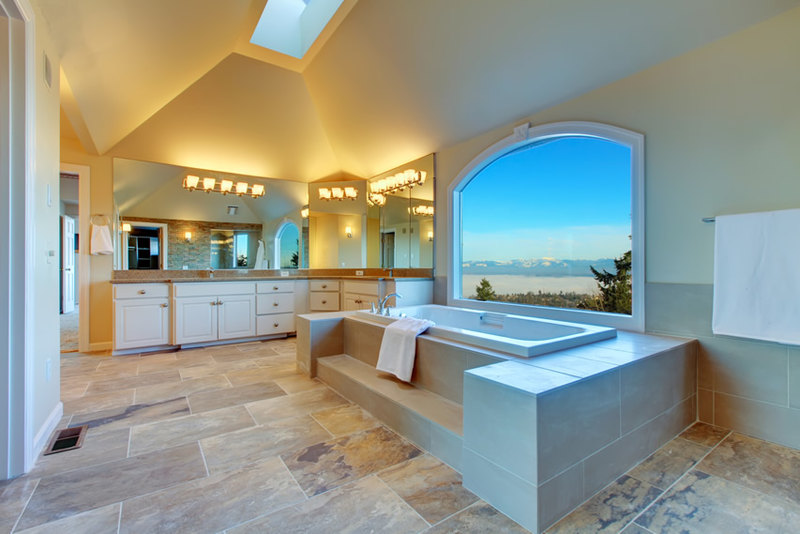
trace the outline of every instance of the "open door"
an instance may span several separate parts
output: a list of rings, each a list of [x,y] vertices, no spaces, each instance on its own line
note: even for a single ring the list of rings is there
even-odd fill
[[[74,311],[75,295],[75,270],[74,266],[75,248],[75,220],[67,216],[62,216],[61,233],[61,304],[62,314],[70,313]]]

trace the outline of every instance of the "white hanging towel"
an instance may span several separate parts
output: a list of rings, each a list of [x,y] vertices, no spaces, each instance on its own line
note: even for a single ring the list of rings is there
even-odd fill
[[[388,325],[385,329],[376,369],[393,374],[402,381],[409,382],[413,371],[416,349],[416,337],[435,324],[429,320],[410,318],[401,318]]]
[[[264,243],[262,240],[258,240],[258,247],[255,261],[253,269],[263,269],[264,252]]]
[[[99,225],[92,223],[91,226],[91,255],[108,255],[113,253],[113,248],[110,231],[108,225]]]
[[[800,345],[800,209],[779,211],[721,216],[716,216],[714,282],[712,332],[719,334]]]

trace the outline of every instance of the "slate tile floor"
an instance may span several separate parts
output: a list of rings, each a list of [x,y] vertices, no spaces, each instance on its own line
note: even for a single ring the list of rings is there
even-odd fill
[[[62,395],[66,415],[59,425],[88,424],[90,428],[82,449],[40,458],[31,474],[0,484],[0,532],[171,533],[225,532],[229,534],[270,532],[291,533],[385,532],[466,533],[526,532],[521,527],[462,487],[459,474],[404,439],[318,381],[306,379],[294,371],[295,345],[291,339],[149,355],[116,357],[74,354],[62,356]],[[800,452],[698,422],[551,528],[548,533],[796,532],[800,521]]]

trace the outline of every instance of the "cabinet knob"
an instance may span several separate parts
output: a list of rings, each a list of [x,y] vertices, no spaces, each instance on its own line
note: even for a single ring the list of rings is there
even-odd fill
[[[279,327],[279,323],[275,322],[277,323],[273,323],[273,325],[275,328]]]
[[[327,300],[322,300],[322,304],[326,304],[327,302]]]
[[[142,289],[138,291],[138,294],[142,295],[146,294],[146,290]]]
[[[217,305],[221,305],[219,306],[223,305],[223,301],[219,300],[217,301]]]
[[[327,288],[327,284],[322,284],[322,289],[326,289]]]
[[[278,302],[274,302],[273,305],[275,307],[279,306],[279,303]]]
[[[168,304],[167,303],[163,303],[159,306],[162,308],[167,308],[168,306]]]
[[[213,301],[209,304],[212,306],[216,306],[217,304],[217,302],[215,301]]]
[[[273,290],[276,291],[280,290],[279,289],[279,287],[277,286],[273,286]]]

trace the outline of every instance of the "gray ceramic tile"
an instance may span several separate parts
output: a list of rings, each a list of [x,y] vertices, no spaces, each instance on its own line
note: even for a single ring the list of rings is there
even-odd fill
[[[461,473],[462,467],[462,458],[463,438],[448,429],[437,424],[430,423],[430,446],[428,450],[436,457],[444,462]]]
[[[223,376],[212,376],[195,379],[190,379],[179,382],[172,382],[148,386],[140,387],[135,390],[135,399],[136,403],[150,403],[177,398],[204,391],[223,389],[231,387],[229,381]]]
[[[86,393],[88,395],[111,392],[168,382],[175,382],[180,381],[181,377],[178,370],[169,370],[171,371],[156,372],[144,375],[115,379],[110,379],[94,381],[90,382],[89,386]]]
[[[99,508],[75,515],[56,521],[21,531],[25,534],[55,534],[70,533],[113,534],[117,534],[119,523],[120,507],[119,503],[109,505]]]
[[[793,502],[800,506],[800,485],[797,481],[800,477],[800,451],[735,433],[731,433],[699,464],[698,469],[706,473],[717,476],[746,487]]]
[[[714,423],[718,426],[731,429],[787,446],[800,449],[800,410],[775,405],[720,393],[716,393],[714,397],[715,416]]]
[[[630,477],[623,476],[614,483],[575,510],[551,528],[548,532],[552,534],[617,533],[661,494],[659,490],[645,483]]]
[[[45,456],[40,456],[30,474],[32,476],[46,476],[123,459],[128,456],[130,429],[126,428],[108,432],[92,433],[87,433],[81,448]]]
[[[549,480],[540,486],[537,500],[539,528],[543,529],[548,527],[557,521],[584,501],[583,492],[583,465],[578,463]]]
[[[754,342],[729,338],[700,338],[700,352],[707,361],[713,375],[713,389],[717,392],[725,393],[786,406],[788,397],[787,372],[788,358],[786,346],[772,343]]]
[[[296,363],[285,364],[274,366],[258,366],[254,368],[243,369],[226,372],[224,376],[234,386],[241,386],[250,384],[267,382],[282,378],[297,376]]]
[[[192,442],[197,440],[231,432],[254,426],[255,422],[243,406],[235,406],[227,408],[159,422],[135,426],[131,429],[130,444],[130,454],[135,455]]]
[[[664,412],[696,392],[696,360],[694,346],[673,349],[620,369],[621,377],[622,412],[622,433],[626,433]]]
[[[277,385],[288,394],[296,393],[326,387],[319,381],[295,373],[289,376],[278,378],[274,380]]]
[[[200,365],[179,369],[180,377],[184,380],[195,379],[212,376],[228,375],[234,372],[259,369],[258,360],[245,360],[241,361]]]
[[[797,409],[800,409],[800,349],[790,347],[788,348],[789,368],[789,399],[790,407]]]
[[[285,418],[241,431],[203,439],[200,442],[209,470],[212,474],[227,470],[238,469],[248,464],[260,461],[287,451],[294,451],[330,438],[330,434],[309,416],[302,416],[293,418]]]
[[[145,356],[141,358],[138,369],[140,375],[172,369],[178,369],[187,368],[195,366],[213,364],[215,360],[209,354],[197,355],[191,359],[183,358],[179,360],[172,354],[171,360],[165,357],[161,359],[157,356]]]
[[[614,369],[617,365],[595,359],[583,358],[573,354],[581,354],[580,350],[573,353],[569,351],[562,351],[533,358],[525,363],[553,371],[583,378],[599,374]]]
[[[480,501],[475,504],[436,525],[424,533],[429,534],[474,533],[488,534],[501,533],[512,534],[516,533],[523,534],[529,532],[487,503]]]
[[[206,391],[190,394],[188,400],[192,413],[199,413],[261,400],[284,396],[285,392],[274,382],[262,382],[217,390]]]
[[[800,521],[800,507],[778,498],[768,496],[696,470],[679,481],[673,488],[637,519],[636,523],[654,532],[721,532],[733,534],[757,532],[795,532]]]
[[[680,437],[700,444],[709,447],[714,447],[728,435],[730,431],[726,429],[718,427],[702,422],[698,422],[693,425],[681,433]]]
[[[234,347],[230,349],[216,349],[211,354],[215,362],[220,363],[225,363],[263,358],[277,355],[277,353],[270,348],[263,348],[259,350],[251,351],[239,351]]]
[[[293,475],[308,496],[314,496],[394,465],[419,456],[421,451],[394,433],[382,426],[364,432],[322,442],[291,453],[283,454],[282,458]]]
[[[389,487],[411,506],[430,524],[435,524],[451,515],[460,511],[479,500],[474,494],[463,488],[460,475],[452,469],[428,454],[383,471],[379,476]]]
[[[189,407],[185,398],[180,398],[145,404],[135,404],[122,408],[78,415],[73,416],[70,422],[71,427],[87,424],[92,432],[104,432],[124,428],[143,423],[169,419],[182,416],[189,415]]]
[[[272,458],[244,469],[217,474],[166,489],[159,492],[125,501],[120,523],[120,534],[135,534],[147,532],[196,533],[204,532],[213,533],[218,532],[254,518],[305,500],[305,496],[279,458]]]
[[[698,388],[697,396],[698,406],[698,420],[708,424],[713,424],[714,420],[714,393],[710,390]]]
[[[314,419],[333,435],[338,436],[350,434],[373,428],[381,424],[379,421],[366,412],[360,406],[351,404],[327,409],[314,412],[311,415]]]
[[[277,397],[259,401],[248,404],[248,409],[258,423],[272,422],[280,419],[304,415],[324,409],[348,404],[347,401],[326,387],[322,389],[309,390],[290,395],[282,395]]]
[[[57,520],[102,506],[155,491],[182,482],[204,477],[206,469],[197,443],[159,451],[43,478],[27,506],[18,526],[21,530]]]
[[[123,390],[84,396],[70,400],[64,402],[64,414],[68,415],[95,412],[109,409],[122,408],[134,403],[134,389]]]
[[[647,483],[664,491],[694,466],[711,448],[682,438],[675,438],[654,453],[633,469],[628,471],[627,475]]]
[[[401,499],[377,477],[368,477],[354,483],[320,495],[301,504],[290,507],[227,531],[227,534],[240,534],[272,532],[279,532],[283,534],[314,534],[347,533],[354,534],[420,532],[428,525]]]
[[[0,481],[0,532],[11,532],[39,482],[38,478],[24,476],[11,480]]]
[[[545,481],[568,467],[594,453],[620,437],[620,379],[618,370],[575,383],[555,391],[542,395],[537,399],[538,481]],[[522,466],[513,465],[511,470],[520,474]]]

